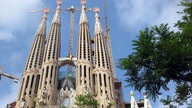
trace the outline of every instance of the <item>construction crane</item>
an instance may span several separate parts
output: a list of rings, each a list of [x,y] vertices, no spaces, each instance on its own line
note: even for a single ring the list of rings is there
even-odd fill
[[[68,56],[71,60],[73,56],[72,53],[73,45],[74,31],[74,13],[75,11],[79,11],[82,9],[77,9],[73,7],[75,6],[71,6],[71,7],[66,9],[66,12],[71,12],[71,17],[70,21],[71,19],[70,24],[70,34],[69,45],[69,49]]]
[[[71,12],[70,25],[70,31],[69,46],[68,57],[71,61],[73,57],[72,51],[73,49],[73,45],[74,33],[74,13],[75,11],[79,11],[82,10],[78,8],[74,8],[74,6],[70,6],[72,7],[65,9],[66,12]],[[68,63],[68,74],[69,76],[72,72],[72,65],[69,65]]]
[[[69,51],[68,56],[71,60],[73,56],[72,54],[73,44],[74,30],[74,13],[75,11],[79,11],[82,9],[78,8],[74,8],[74,6],[70,6],[72,7],[66,9],[65,11],[67,12],[71,12],[71,17],[70,21],[71,19],[70,24],[70,34],[69,47]],[[86,4],[86,0],[82,0],[82,2],[81,0],[82,4]],[[90,8],[86,8],[86,10],[91,11],[91,9]]]
[[[46,14],[50,12],[55,12],[57,10],[50,10],[47,8],[42,9],[44,10],[33,10],[29,12],[31,13],[44,12],[44,14],[48,15]],[[62,0],[58,0],[55,2],[59,5],[63,4],[62,3]]]
[[[67,12],[71,12],[70,25],[70,33],[69,46],[68,57],[71,61],[73,57],[72,51],[73,49],[73,45],[74,33],[74,13],[75,11],[79,11],[83,10],[80,8],[74,8],[74,6],[70,6],[72,7],[66,9],[65,11]],[[68,65],[68,71],[71,72],[72,72],[72,66],[70,65]],[[84,0],[81,2],[85,4],[87,2]],[[90,8],[86,8],[86,10],[91,11],[91,9]]]
[[[44,12],[44,14],[43,19],[46,20],[47,20],[47,13],[49,13],[51,11],[47,8],[42,9],[44,10],[35,10],[31,11],[31,13]]]
[[[2,72],[2,66],[0,66],[0,79],[1,81],[1,76],[4,76],[8,78],[13,79],[15,83],[19,83],[18,82],[19,79],[16,77],[12,75],[6,74]]]
[[[114,62],[112,52],[112,48],[110,38],[110,32],[109,34],[110,30],[108,26],[108,22],[107,11],[107,4],[106,0],[104,0],[104,9],[105,23],[106,37],[107,46],[109,54],[109,56],[111,67],[112,72],[114,80],[116,80],[116,75],[114,67]]]
[[[47,8],[42,9],[44,10],[32,10],[31,13],[35,13],[40,12],[48,13],[50,10]]]

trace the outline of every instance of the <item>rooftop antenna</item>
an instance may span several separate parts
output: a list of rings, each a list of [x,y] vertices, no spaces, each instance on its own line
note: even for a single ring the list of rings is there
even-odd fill
[[[114,67],[114,62],[112,52],[112,48],[110,38],[110,32],[109,34],[110,30],[108,26],[108,22],[107,11],[107,2],[108,1],[104,0],[104,9],[105,23],[106,37],[107,47],[108,49],[110,62],[111,66],[111,70],[113,75],[113,79],[116,80],[116,75]]]

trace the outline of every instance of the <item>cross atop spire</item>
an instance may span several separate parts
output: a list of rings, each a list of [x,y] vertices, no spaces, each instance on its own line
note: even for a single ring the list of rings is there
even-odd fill
[[[49,13],[49,9],[48,8],[44,8],[43,11],[44,12],[43,21],[46,21],[47,19],[47,13]]]
[[[103,32],[102,27],[100,21],[99,13],[100,9],[96,7],[95,9],[94,7],[95,17],[95,34],[102,32]]]
[[[91,11],[91,9],[90,8],[86,8],[85,3],[86,5],[86,0],[81,0],[82,8],[82,12],[80,18],[80,23],[84,22],[88,22],[87,16],[86,15],[86,11]]]
[[[94,11],[95,13],[99,13],[100,11],[100,9],[96,7],[95,9],[94,7]]]
[[[58,6],[57,6],[55,15],[52,21],[52,22],[56,22],[60,24],[60,13],[61,9],[60,5],[62,4],[62,0],[57,0],[57,2],[56,2]]]
[[[59,5],[63,4],[62,3],[62,0],[57,0],[56,4],[57,3]]]
[[[84,5],[86,4],[86,0],[81,0],[81,4]]]
[[[62,0],[57,0],[57,2],[56,2],[58,6],[57,7],[57,12],[60,12],[61,11],[60,6],[62,4]]]

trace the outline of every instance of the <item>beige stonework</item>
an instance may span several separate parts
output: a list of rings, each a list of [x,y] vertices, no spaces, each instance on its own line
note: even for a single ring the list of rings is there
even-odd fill
[[[61,0],[58,0],[58,5],[54,16],[51,25],[47,40],[46,37],[46,12],[41,23],[36,33],[36,36],[32,47],[28,57],[22,78],[22,80],[18,96],[16,108],[57,108],[61,107],[66,104],[69,104],[69,108],[78,108],[75,104],[75,99],[76,95],[92,93],[95,97],[99,104],[99,108],[107,108],[109,103],[115,103],[116,98],[114,92],[115,92],[114,85],[114,76],[112,70],[112,66],[105,36],[100,22],[99,11],[96,11],[95,18],[95,24],[94,39],[91,39],[88,20],[86,13],[87,9],[85,3],[82,3],[82,7],[79,24],[78,39],[77,44],[76,57],[66,58],[60,58],[61,45],[61,23],[60,18],[61,4]],[[59,69],[64,65],[69,65],[67,64],[75,66],[75,84],[71,84],[70,79],[65,79],[65,85],[70,84],[67,86],[62,85],[62,89],[58,89],[58,77]],[[46,44],[44,43],[46,39]],[[112,107],[115,108],[115,105]]]

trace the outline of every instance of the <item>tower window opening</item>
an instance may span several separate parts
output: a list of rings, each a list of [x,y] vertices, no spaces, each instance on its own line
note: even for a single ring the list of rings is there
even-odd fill
[[[56,84],[57,79],[56,81],[57,77],[57,67],[55,67],[55,73],[54,71],[55,75],[54,80],[54,84]]]
[[[99,74],[100,84],[101,87],[102,85],[102,83],[101,74]]]
[[[89,68],[89,84],[91,87],[91,78],[90,67]]]
[[[80,86],[82,84],[82,80],[80,80]]]
[[[84,77],[86,77],[86,64],[84,67]]]
[[[48,78],[49,66],[47,66],[46,71],[46,78]]]
[[[82,76],[82,68],[80,64],[80,79]]]
[[[92,75],[93,88],[93,92],[95,93],[95,74]]]
[[[51,84],[53,71],[53,66],[51,66],[51,70],[50,79],[50,84]]]
[[[93,74],[93,86],[95,86],[95,74]]]
[[[104,74],[104,80],[105,88],[107,86],[106,81],[106,74]]]
[[[28,88],[29,78],[29,74],[27,77],[26,84],[25,88]]]
[[[33,86],[34,78],[34,74],[32,77],[31,84],[31,89]]]
[[[48,95],[48,102],[50,98],[50,95]]]
[[[38,88],[40,77],[40,75],[37,75],[37,77],[35,87],[35,94],[37,94]]]

